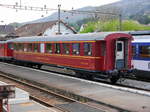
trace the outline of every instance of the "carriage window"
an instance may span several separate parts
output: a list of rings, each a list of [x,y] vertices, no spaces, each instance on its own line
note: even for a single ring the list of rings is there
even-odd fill
[[[17,44],[15,44],[17,43],[13,44],[14,50],[17,51]]]
[[[4,45],[2,43],[0,46],[0,49],[3,49],[4,47]]]
[[[32,52],[32,44],[30,44],[32,43],[28,44],[27,50],[28,52]]]
[[[34,52],[38,52],[39,48],[39,44],[37,43],[33,44],[34,47],[33,48]]]
[[[75,55],[79,55],[80,53],[80,44],[78,43],[74,43],[72,44],[73,50],[73,54]]]
[[[141,46],[139,47],[140,53],[140,57],[142,57],[149,58],[150,56],[150,45],[145,45],[147,46]]]
[[[84,43],[84,55],[89,56],[93,55],[92,54],[92,44],[90,43]]]
[[[70,46],[69,48],[69,43],[64,43],[63,46],[63,54],[69,54],[70,53],[69,50]]]
[[[24,47],[23,51],[26,52],[27,52],[27,44],[24,43]]]
[[[9,43],[8,46],[9,49],[13,49],[13,47],[12,43]]]
[[[103,42],[101,44],[101,56],[105,56],[106,52],[106,44],[107,43]]]
[[[54,44],[54,49],[55,47],[54,53],[58,54],[62,53],[60,51],[60,45],[61,44],[58,43]]]
[[[17,44],[17,51],[23,51],[23,45],[24,44],[21,43]]]
[[[136,46],[132,46],[132,56],[135,57],[136,57]]]
[[[46,53],[52,53],[52,44],[48,43],[46,43]]]

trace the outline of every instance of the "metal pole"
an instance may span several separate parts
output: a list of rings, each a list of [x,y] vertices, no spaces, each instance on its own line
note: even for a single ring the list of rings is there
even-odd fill
[[[21,6],[21,0],[20,1],[20,8]]]
[[[58,5],[58,34],[62,33],[60,31],[60,9],[61,5],[59,3]]]
[[[122,31],[122,16],[123,15],[119,14],[119,30]]]

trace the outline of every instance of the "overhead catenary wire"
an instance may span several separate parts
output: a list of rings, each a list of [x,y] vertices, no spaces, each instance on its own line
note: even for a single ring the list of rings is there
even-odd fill
[[[72,15],[75,14],[101,14],[108,15],[117,16],[119,19],[119,29],[121,32],[122,28],[122,15],[119,13],[104,12],[102,12],[98,10],[93,11],[91,10],[74,10],[73,8],[70,10],[60,9],[60,5],[61,6],[59,3],[58,8],[54,9],[56,8],[49,8],[45,5],[42,7],[27,6],[25,6],[21,5],[21,3],[20,1],[20,5],[18,5],[17,1],[15,5],[1,4],[0,3],[0,7],[10,8],[11,9],[15,9],[16,11],[21,10],[36,11],[41,11],[46,12],[46,14],[50,11],[58,11],[58,18],[59,20],[57,21],[60,21],[60,13],[62,12],[71,13]],[[58,32],[60,32],[59,30]]]

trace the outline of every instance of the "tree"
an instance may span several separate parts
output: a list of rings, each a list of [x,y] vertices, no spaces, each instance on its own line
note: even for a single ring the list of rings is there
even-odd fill
[[[138,14],[130,16],[130,19],[137,20],[139,23],[144,24],[149,24],[150,22],[150,17],[147,15]]]

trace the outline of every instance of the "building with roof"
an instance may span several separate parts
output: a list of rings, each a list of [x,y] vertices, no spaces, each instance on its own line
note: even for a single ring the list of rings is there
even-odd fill
[[[58,33],[58,20],[54,21],[52,21],[46,22],[36,23],[28,24],[24,25],[16,30],[14,34],[12,34],[12,36],[22,37],[33,36],[44,36],[57,35]],[[60,21],[60,34],[64,35],[69,34],[74,34],[77,32],[74,29],[62,21]],[[11,34],[9,35],[11,36]]]
[[[6,40],[5,36],[6,38],[6,34],[7,35],[15,31],[14,27],[10,25],[0,25],[0,40]]]

